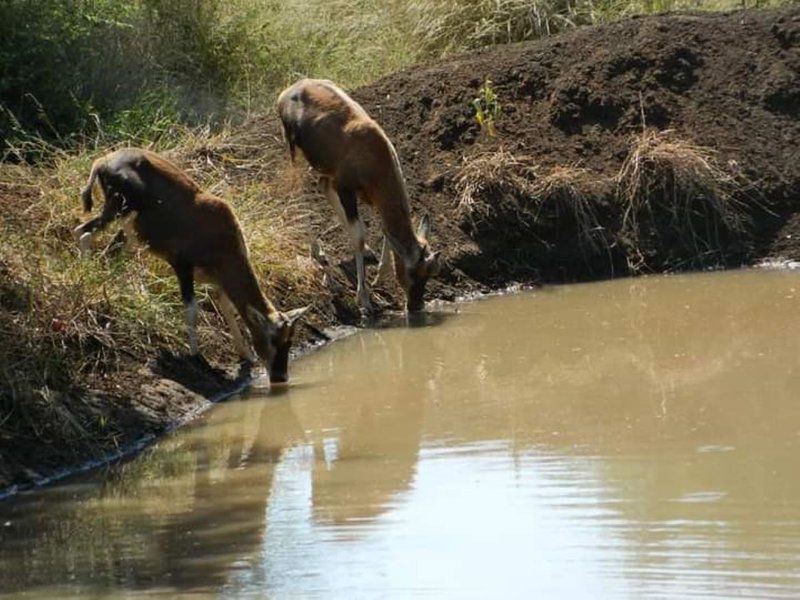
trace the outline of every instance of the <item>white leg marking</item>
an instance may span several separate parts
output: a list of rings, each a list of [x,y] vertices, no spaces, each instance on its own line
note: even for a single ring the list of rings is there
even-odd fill
[[[369,292],[367,287],[363,253],[363,249],[365,245],[365,233],[363,224],[360,219],[352,223],[348,221],[347,217],[338,195],[334,188],[331,180],[325,180],[324,184],[326,196],[338,215],[343,227],[348,231],[353,249],[356,264],[357,278],[357,294],[359,305],[364,311],[372,311]]]
[[[197,313],[198,309],[196,300],[192,299],[185,307],[185,313],[190,351],[192,355],[196,355],[199,353],[198,344],[196,324],[197,320]]]
[[[245,341],[238,323],[234,306],[226,294],[220,290],[218,293],[218,304],[220,311],[228,326],[232,337],[235,350],[241,358],[255,363],[255,354],[250,350]]]
[[[367,286],[363,252],[365,237],[365,233],[363,223],[359,219],[349,224],[349,231],[355,257],[357,277],[357,294],[359,305],[364,311],[371,311],[372,309],[369,290]]]
[[[91,252],[92,240],[93,235],[90,231],[81,235],[79,239],[79,248],[81,257],[86,257],[90,256]]]

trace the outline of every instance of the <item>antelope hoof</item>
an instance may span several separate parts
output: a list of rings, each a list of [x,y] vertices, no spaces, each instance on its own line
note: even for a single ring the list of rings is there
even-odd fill
[[[204,369],[208,369],[212,368],[210,363],[207,360],[203,354],[199,352],[195,353],[190,352],[187,356],[189,362],[193,363],[198,366]]]
[[[92,233],[83,233],[79,238],[78,242],[79,248],[80,256],[84,258],[89,257],[91,253],[91,249]]]
[[[319,264],[323,267],[327,267],[329,263],[327,256],[322,247],[321,240],[317,238],[310,244],[310,256]]]
[[[359,310],[359,317],[360,315],[359,325],[363,327],[369,326],[373,319],[373,314],[371,310],[367,310],[362,307]]]
[[[369,293],[365,291],[359,291],[358,294],[358,304],[362,313],[372,314],[373,310],[373,305],[370,299]]]
[[[247,351],[249,352],[240,352],[239,355],[240,361],[251,364],[251,365],[257,363],[257,358],[253,352]]]
[[[366,305],[359,303],[359,313],[362,321],[367,322],[371,320],[375,313],[373,305],[370,303]]]

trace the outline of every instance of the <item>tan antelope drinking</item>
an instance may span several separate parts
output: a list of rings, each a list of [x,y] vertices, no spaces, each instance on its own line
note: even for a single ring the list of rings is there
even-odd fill
[[[277,100],[277,108],[293,161],[296,148],[300,148],[310,165],[322,175],[326,194],[350,236],[356,263],[359,305],[366,311],[371,310],[370,294],[367,286],[363,254],[365,246],[365,231],[358,214],[357,199],[372,206],[380,215],[384,237],[378,277],[384,276],[389,264],[389,248],[391,248],[396,278],[406,294],[406,308],[410,313],[424,308],[424,289],[428,279],[440,272],[439,253],[430,251],[427,239],[431,225],[426,214],[417,231],[412,228],[408,196],[396,151],[385,133],[363,108],[332,82],[325,80],[302,79],[283,91]]]
[[[284,312],[279,312],[262,293],[249,260],[247,247],[238,222],[230,206],[222,200],[201,190],[195,182],[169,161],[148,150],[129,148],[113,152],[95,161],[82,196],[84,211],[92,210],[92,193],[95,180],[100,184],[105,200],[101,214],[76,228],[82,254],[89,252],[93,235],[115,219],[122,218],[128,237],[133,235],[153,253],[168,262],[176,273],[185,307],[189,342],[192,354],[198,354],[196,327],[197,307],[194,292],[194,280],[209,282],[217,288],[220,309],[230,329],[236,350],[243,359],[253,360],[252,352],[245,342],[236,320],[237,311],[250,332],[255,350],[267,369],[272,383],[282,383],[288,380],[288,357],[295,324],[308,307]]]

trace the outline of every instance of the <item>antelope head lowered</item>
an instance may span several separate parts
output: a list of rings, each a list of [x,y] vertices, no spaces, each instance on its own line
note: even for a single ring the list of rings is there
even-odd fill
[[[298,147],[312,167],[322,175],[326,194],[350,237],[356,264],[359,303],[364,311],[372,310],[364,265],[365,231],[358,213],[358,200],[370,205],[380,214],[384,238],[378,277],[390,270],[389,255],[391,251],[396,277],[405,292],[407,310],[411,312],[424,309],[424,292],[426,281],[440,272],[439,252],[430,252],[428,241],[431,221],[426,216],[415,234],[412,226],[408,196],[398,157],[394,147],[382,129],[363,108],[332,82],[325,80],[302,79],[283,91],[277,100],[277,110],[283,125],[285,137],[293,160]]]
[[[150,151],[130,148],[110,153],[94,162],[88,182],[81,195],[85,211],[91,210],[93,185],[97,182],[102,190],[105,200],[101,214],[75,229],[83,255],[90,250],[93,235],[118,217],[122,217],[128,235],[147,245],[148,250],[169,263],[177,276],[185,308],[190,350],[194,354],[198,353],[196,328],[197,310],[194,289],[195,280],[210,282],[216,289],[219,308],[230,329],[236,351],[244,359],[253,360],[254,356],[245,341],[237,322],[236,313],[240,316],[249,330],[256,353],[267,369],[272,383],[282,383],[288,381],[288,357],[296,323],[308,307],[280,313],[263,294],[254,273],[240,226],[230,206],[222,200],[201,190],[195,182],[169,161]]]

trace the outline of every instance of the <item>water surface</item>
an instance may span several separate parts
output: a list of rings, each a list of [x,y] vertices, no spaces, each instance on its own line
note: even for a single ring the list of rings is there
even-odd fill
[[[106,472],[0,504],[0,591],[32,597],[133,597],[143,594],[273,598],[452,597],[799,597],[800,583],[800,277],[791,273],[747,271],[674,277],[658,277],[559,287],[461,305],[459,315],[432,317],[428,327],[392,327],[364,332],[292,364],[293,386],[282,395],[252,396],[217,406],[200,423],[165,440],[134,461]]]

